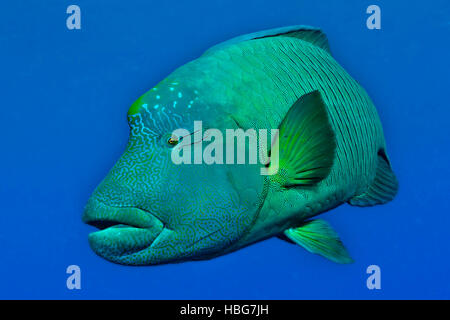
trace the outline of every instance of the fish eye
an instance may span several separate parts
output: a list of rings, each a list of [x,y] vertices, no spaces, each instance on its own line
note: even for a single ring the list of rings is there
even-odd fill
[[[159,141],[160,145],[163,146],[170,148],[173,148],[182,142],[183,142],[184,138],[183,136],[176,134],[172,133],[167,133],[160,136]]]
[[[179,142],[179,140],[175,137],[171,137],[167,140],[167,144],[172,147],[176,146]]]
[[[168,134],[164,135],[164,139],[167,146],[171,148],[175,147],[178,144],[182,141],[183,141],[183,138],[184,137],[175,135],[172,133],[173,134]]]

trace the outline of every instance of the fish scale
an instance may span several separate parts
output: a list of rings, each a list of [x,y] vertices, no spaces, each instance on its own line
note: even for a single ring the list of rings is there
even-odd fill
[[[316,89],[321,89],[325,94],[325,100],[331,115],[331,120],[342,139],[338,139],[337,156],[341,166],[356,169],[346,173],[350,176],[342,176],[338,179],[346,184],[348,180],[355,181],[357,177],[361,180],[368,180],[373,174],[373,165],[372,171],[366,172],[357,161],[361,154],[367,154],[368,148],[374,150],[379,147],[374,140],[369,146],[365,141],[354,142],[351,140],[366,136],[378,136],[377,128],[379,123],[375,127],[359,126],[370,132],[365,135],[358,134],[354,126],[348,128],[347,124],[356,121],[353,113],[346,115],[346,110],[355,110],[366,117],[371,117],[365,109],[374,108],[370,101],[366,100],[364,104],[355,104],[349,95],[360,96],[360,92],[355,92],[354,88],[346,88],[346,95],[336,92],[336,87],[339,83],[334,74],[339,74],[346,81],[353,81],[338,65],[329,63],[330,56],[321,49],[312,47],[309,43],[293,38],[282,40],[284,47],[280,48],[275,42],[282,41],[275,38],[269,38],[255,41],[257,43],[245,42],[235,47],[230,47],[228,55],[241,58],[223,61],[224,52],[208,55],[208,59],[222,60],[221,64],[217,63],[217,69],[210,73],[216,77],[212,81],[216,82],[218,77],[222,83],[230,83],[229,87],[234,87],[236,82],[242,84],[249,75],[253,77],[257,72],[249,72],[250,69],[256,70],[255,60],[265,60],[268,52],[277,57],[277,61],[272,61],[270,67],[266,65],[264,69],[257,71],[264,72],[268,82],[253,81],[255,88],[246,88],[246,90],[257,92],[272,91],[279,87],[285,102],[275,99],[270,102],[270,97],[265,99],[256,94],[247,96],[245,101],[230,102],[229,105],[249,105],[243,110],[252,110],[252,115],[264,111],[264,107],[276,105],[278,110],[287,110],[294,99]],[[328,65],[318,66],[318,63],[305,63],[309,58],[305,52],[313,50],[317,51],[309,56],[326,61]],[[292,51],[300,55],[296,62],[286,56],[292,55]],[[272,120],[271,127],[277,127],[279,123]],[[195,64],[203,64],[202,59],[198,59]],[[314,75],[314,73],[323,75],[324,79]],[[263,129],[268,124],[259,124]],[[252,46],[251,50],[247,50],[245,46]],[[273,51],[283,52],[282,56]],[[244,75],[241,70],[248,71]],[[258,118],[255,123],[262,122]],[[346,106],[339,110],[339,106]],[[233,69],[239,69],[235,73]],[[239,110],[235,110],[238,115]],[[341,118],[343,114],[346,118]],[[287,76],[290,72],[291,76]],[[267,118],[271,118],[268,114]]]

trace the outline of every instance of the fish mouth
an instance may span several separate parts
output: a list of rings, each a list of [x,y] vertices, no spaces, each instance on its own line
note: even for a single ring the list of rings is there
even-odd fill
[[[83,214],[82,220],[86,223],[99,229],[99,230],[89,234],[89,243],[93,251],[98,255],[113,262],[119,263],[126,261],[126,257],[133,255],[150,247],[157,237],[161,234],[164,229],[164,225],[162,221],[153,214],[147,211],[134,207],[122,207],[110,206],[96,199],[90,199]]]

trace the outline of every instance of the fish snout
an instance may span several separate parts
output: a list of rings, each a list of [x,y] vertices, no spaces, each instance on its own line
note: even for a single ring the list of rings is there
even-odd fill
[[[88,202],[85,208],[82,219],[86,223],[99,229],[99,231],[94,232],[89,235],[89,242],[91,247],[95,253],[104,258],[113,262],[125,264],[145,264],[142,252],[149,248],[155,240],[164,230],[164,223],[154,215],[141,209],[134,207],[124,207],[110,206],[104,203],[100,200],[92,197]]]

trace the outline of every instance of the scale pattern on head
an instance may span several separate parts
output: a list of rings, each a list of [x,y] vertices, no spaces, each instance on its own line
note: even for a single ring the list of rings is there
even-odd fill
[[[122,208],[126,207],[139,208],[157,217],[164,225],[163,231],[150,246],[138,252],[125,252],[118,256],[110,256],[102,254],[107,259],[126,264],[151,264],[211,255],[235,242],[252,222],[255,195],[246,196],[239,193],[230,182],[230,172],[228,166],[188,165],[175,165],[171,160],[171,153],[173,146],[168,142],[174,129],[184,128],[192,132],[194,121],[201,120],[205,126],[216,118],[218,112],[202,101],[199,91],[181,85],[180,82],[166,79],[138,99],[131,107],[128,113],[130,129],[130,137],[128,145],[124,153],[94,193],[93,198],[108,206]],[[131,237],[125,241],[140,241]],[[118,246],[114,242],[110,246]]]

